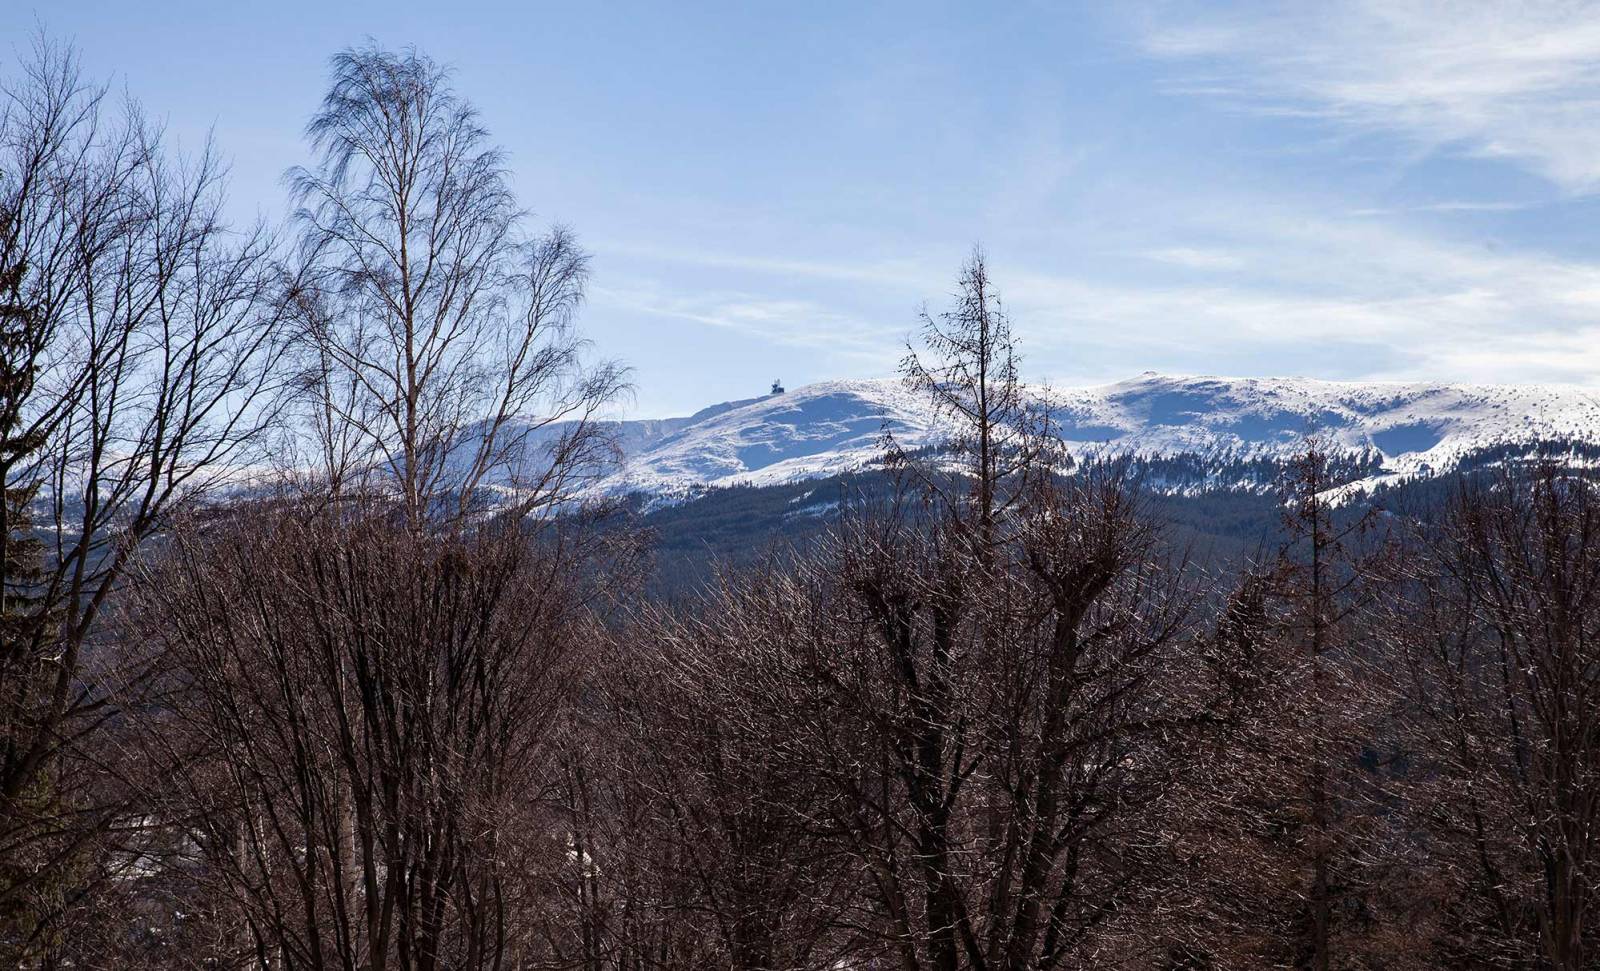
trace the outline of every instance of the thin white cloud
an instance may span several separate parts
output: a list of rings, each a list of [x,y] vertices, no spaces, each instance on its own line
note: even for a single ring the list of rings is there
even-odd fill
[[[1443,239],[1384,221],[1320,216],[1302,209],[1217,198],[1163,228],[1169,235],[1186,236],[1192,223],[1203,225],[1207,239],[1228,241],[1200,251],[1228,253],[1249,270],[1183,268],[1183,273],[1141,273],[1132,281],[998,265],[995,270],[1034,360],[1048,368],[1054,360],[1111,377],[1149,367],[1184,370],[1228,368],[1240,373],[1502,382],[1511,380],[1600,384],[1600,263],[1531,251],[1507,251]]]
[[[669,247],[618,241],[602,241],[594,246],[602,256],[616,255],[655,262],[676,263],[711,269],[732,270],[768,276],[801,278],[898,287],[922,287],[933,282],[923,265],[911,260],[868,260],[850,261],[801,259],[732,253],[688,247]]]
[[[1234,270],[1243,267],[1246,262],[1240,255],[1226,251],[1208,248],[1180,246],[1148,250],[1139,255],[1149,260],[1197,270]]]
[[[1259,110],[1321,117],[1362,130],[1396,133],[1436,148],[1453,148],[1473,155],[1512,159],[1567,190],[1585,192],[1600,188],[1600,7],[1591,2],[1445,2],[1441,0],[1357,0],[1351,3],[1295,4],[1269,9],[1248,8],[1198,22],[1153,24],[1142,37],[1148,53],[1186,63],[1199,75],[1180,80],[1172,90],[1218,99]]]
[[[1556,381],[1593,384],[1600,375],[1600,264],[1537,253],[1506,252],[1442,240],[1376,220],[1320,217],[1304,210],[1217,198],[1163,228],[1182,235],[1193,221],[1216,243],[1121,250],[1126,276],[1042,263],[1032,254],[991,251],[992,264],[1034,373],[1079,379],[1088,374],[1119,377],[1151,367],[1182,370],[1229,368],[1245,373],[1473,381]],[[597,292],[597,302],[734,331],[781,347],[804,348],[869,372],[891,373],[907,332],[909,316],[882,319],[862,298],[858,262],[798,262],[756,255],[699,257],[677,251],[669,261],[702,263],[729,271],[731,289],[710,293],[663,283]],[[937,311],[955,268],[907,261],[875,281],[929,301]],[[778,266],[803,278],[798,285],[775,284],[770,274]]]
[[[1433,203],[1388,207],[1368,207],[1351,210],[1351,216],[1387,216],[1411,213],[1470,213],[1519,211],[1532,208],[1531,203],[1447,200]]]
[[[733,332],[779,346],[823,352],[845,358],[879,359],[896,346],[897,334],[811,300],[764,296],[745,292],[675,292],[650,283],[642,283],[627,287],[595,287],[591,293],[596,305],[650,315],[671,318]]]

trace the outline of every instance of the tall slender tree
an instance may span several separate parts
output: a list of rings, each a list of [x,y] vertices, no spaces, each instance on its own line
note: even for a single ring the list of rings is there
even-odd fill
[[[937,491],[966,487],[981,547],[994,544],[996,520],[1020,498],[1022,478],[1045,465],[1040,454],[1048,445],[1044,416],[1037,404],[1028,400],[1018,373],[1019,353],[999,292],[992,281],[983,250],[977,247],[960,271],[952,307],[935,316],[925,310],[921,313],[920,350],[909,344],[899,370],[908,389],[926,400],[950,436],[943,447],[963,460],[963,474],[956,486],[932,470],[921,470],[921,487]],[[889,436],[890,456],[904,466],[909,460]]]
[[[565,227],[530,237],[508,180],[504,151],[491,144],[474,107],[451,88],[449,72],[415,49],[393,52],[369,46],[342,51],[333,58],[331,87],[307,129],[318,163],[290,171],[302,229],[302,258],[318,292],[299,304],[309,349],[306,372],[314,421],[323,431],[324,463],[338,481],[397,494],[411,523],[457,519],[482,505],[485,486],[502,487],[524,513],[548,510],[571,498],[574,481],[602,469],[610,451],[595,419],[625,388],[625,371],[613,363],[585,364],[586,344],[573,329],[588,277],[588,257]]]

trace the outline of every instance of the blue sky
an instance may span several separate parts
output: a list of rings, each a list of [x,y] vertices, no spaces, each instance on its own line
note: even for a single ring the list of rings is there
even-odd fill
[[[325,85],[327,56],[368,36],[387,46],[414,44],[456,69],[456,83],[510,153],[520,198],[539,218],[571,224],[596,256],[584,326],[600,351],[635,367],[636,415],[674,415],[785,383],[891,374],[922,303],[938,308],[972,243],[983,242],[1025,348],[1027,377],[1069,384],[1114,380],[1146,370],[1237,375],[1600,383],[1600,6],[1580,3],[1373,2],[1271,5],[1127,3],[706,3],[128,2],[11,0],[0,14],[6,56],[25,46],[35,23],[78,44],[89,72],[125,86],[189,145],[210,130],[233,165],[232,206],[245,217],[284,218],[283,169],[309,160],[301,132]]]

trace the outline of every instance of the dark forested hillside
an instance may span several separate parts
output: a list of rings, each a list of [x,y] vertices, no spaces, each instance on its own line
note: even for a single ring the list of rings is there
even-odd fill
[[[895,483],[890,474],[879,471],[806,479],[782,485],[712,488],[678,500],[637,494],[625,503],[631,524],[649,531],[658,560],[657,590],[678,592],[706,581],[717,565],[738,566],[781,548],[809,546],[830,533],[849,512],[880,508],[894,495]],[[1164,541],[1205,561],[1241,563],[1277,546],[1284,538],[1282,486],[1292,472],[1292,462],[1271,458],[1220,458],[1192,454],[1098,462],[1101,472],[1109,470],[1147,498],[1148,514],[1164,524]],[[1548,461],[1585,476],[1597,449],[1577,440],[1551,440],[1476,450],[1461,457],[1455,469],[1387,482],[1339,500],[1340,515],[1351,516],[1370,509],[1405,523],[1436,522],[1466,484],[1492,481],[1509,467],[1527,472]],[[1378,472],[1381,457],[1366,452],[1331,457],[1329,476],[1335,487]]]

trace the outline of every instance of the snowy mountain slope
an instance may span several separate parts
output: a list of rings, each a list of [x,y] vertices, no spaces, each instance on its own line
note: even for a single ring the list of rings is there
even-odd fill
[[[1465,453],[1493,445],[1565,438],[1600,442],[1600,392],[1572,386],[1444,385],[1146,375],[1104,386],[1032,391],[1036,401],[1049,405],[1062,438],[1077,452],[1173,455],[1184,453],[1283,456],[1295,451],[1306,432],[1319,430],[1350,450],[1375,449],[1384,455],[1382,478],[1443,472]],[[906,446],[935,445],[944,438],[924,403],[895,380],[827,381],[775,395],[710,407],[689,418],[617,423],[616,429],[626,457],[625,467],[602,484],[607,491],[638,491],[663,495],[734,484],[767,485],[861,469],[879,458],[885,428]]]
[[[605,484],[610,490],[666,493],[702,486],[763,485],[860,469],[881,457],[886,429],[910,447],[934,443],[942,438],[924,404],[895,380],[823,382],[724,408],[709,408],[699,413],[705,417],[636,450],[624,448],[625,468]]]

